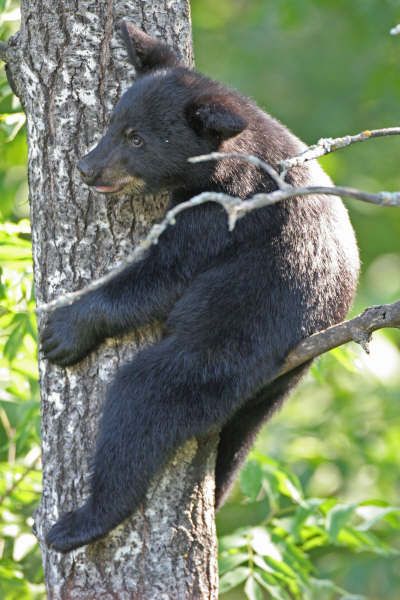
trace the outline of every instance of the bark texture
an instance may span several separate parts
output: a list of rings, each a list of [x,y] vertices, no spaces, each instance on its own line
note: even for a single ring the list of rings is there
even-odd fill
[[[102,135],[111,109],[134,75],[127,62],[117,25],[121,18],[128,17],[150,34],[162,36],[191,63],[191,38],[188,0],[130,0],[23,0],[21,29],[8,48],[8,60],[15,85],[28,116],[29,174],[36,289],[38,302],[46,302],[65,292],[78,289],[105,272],[125,256],[145,233],[150,223],[160,216],[166,198],[121,197],[111,200],[90,191],[80,182],[75,166],[77,159]],[[213,496],[214,440],[191,441],[178,453],[150,491],[146,507],[102,541],[64,556],[49,551],[43,543],[44,535],[60,514],[81,504],[87,493],[89,466],[106,385],[118,367],[144,343],[148,343],[157,332],[146,329],[119,342],[110,341],[78,366],[64,370],[40,360],[42,400],[43,471],[43,499],[36,516],[36,528],[42,548],[49,599],[106,599],[110,598],[156,600],[212,599],[217,597]]]

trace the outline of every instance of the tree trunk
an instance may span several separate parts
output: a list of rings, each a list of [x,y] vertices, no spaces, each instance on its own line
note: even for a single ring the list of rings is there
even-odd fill
[[[9,69],[28,116],[29,174],[36,292],[39,303],[51,300],[64,292],[78,289],[116,264],[145,233],[150,223],[160,216],[166,199],[158,197],[120,197],[112,200],[88,190],[80,181],[75,168],[76,161],[103,133],[112,107],[133,78],[118,31],[118,21],[125,16],[149,33],[167,39],[190,63],[191,59],[190,14],[187,0],[137,0],[80,0],[23,0],[21,31],[11,42],[8,53]],[[42,548],[48,596],[52,599],[99,599],[114,598],[191,600],[217,597],[213,475],[216,440],[191,441],[180,450],[152,487],[145,507],[102,541],[65,555],[49,551],[43,541],[46,532],[61,514],[80,505],[86,496],[89,470],[106,385],[119,366],[143,344],[148,343],[157,332],[144,329],[118,342],[111,340],[76,367],[63,369],[40,360],[42,403],[43,497],[36,516],[36,529]]]

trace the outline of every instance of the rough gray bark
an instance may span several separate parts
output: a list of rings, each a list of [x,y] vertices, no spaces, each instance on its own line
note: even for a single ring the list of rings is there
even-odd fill
[[[133,77],[115,26],[122,17],[128,17],[151,34],[162,36],[191,61],[190,14],[187,0],[124,0],[23,0],[21,30],[7,49],[7,58],[16,89],[21,97],[28,117],[29,173],[36,290],[38,301],[45,302],[65,292],[80,288],[103,273],[129,252],[162,210],[166,199],[123,197],[111,200],[90,191],[80,182],[75,167],[76,161],[103,133],[111,108]],[[36,528],[42,547],[48,595],[52,599],[135,598],[144,600],[216,598],[217,588],[213,498],[213,473],[215,440],[191,441],[177,455],[150,491],[146,507],[104,540],[64,556],[49,551],[43,542],[44,535],[60,514],[81,504],[87,492],[87,476],[106,384],[116,370],[140,345],[148,342],[158,332],[144,330],[118,343],[112,340],[76,367],[64,370],[40,360],[42,398],[43,498],[36,516]]]

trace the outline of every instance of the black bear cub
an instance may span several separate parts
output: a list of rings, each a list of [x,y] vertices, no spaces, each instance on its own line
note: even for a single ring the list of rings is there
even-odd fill
[[[71,305],[56,309],[49,317],[42,336],[42,349],[49,360],[64,367],[78,362],[106,338],[116,336],[152,320],[164,321],[164,337],[142,351],[118,372],[108,391],[97,443],[89,498],[83,506],[62,516],[47,534],[47,544],[62,553],[99,539],[139,508],[150,482],[180,444],[217,428],[220,434],[216,471],[216,505],[220,506],[260,426],[300,378],[307,366],[277,378],[284,357],[301,339],[344,318],[354,295],[358,270],[358,253],[347,213],[340,199],[321,195],[292,199],[248,213],[230,233],[224,208],[212,202],[182,212],[141,261],[129,267],[101,288],[88,293]],[[84,182],[103,194],[129,190],[148,192],[170,190],[172,206],[205,191],[224,192],[244,199],[277,188],[268,175],[247,163],[233,159],[197,164],[188,163],[190,157],[218,150],[254,154],[277,168],[281,160],[299,153],[305,146],[288,130],[242,95],[183,66],[170,48],[126,22],[120,27],[132,62],[139,78],[118,102],[104,138],[77,164]],[[291,169],[287,181],[297,184],[329,185],[329,180],[317,164]]]

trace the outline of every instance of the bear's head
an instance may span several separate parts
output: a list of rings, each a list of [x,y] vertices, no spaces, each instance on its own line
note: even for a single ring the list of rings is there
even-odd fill
[[[130,61],[135,67],[137,79],[121,98],[113,111],[107,132],[94,149],[79,161],[78,168],[85,183],[104,193],[115,193],[123,190],[151,192],[184,188],[191,189],[202,188],[212,176],[215,165],[211,163],[192,164],[187,161],[191,157],[220,149],[224,141],[241,133],[248,124],[238,95],[227,88],[183,66],[174,51],[165,44],[149,36],[130,23],[123,21],[121,29]]]

